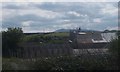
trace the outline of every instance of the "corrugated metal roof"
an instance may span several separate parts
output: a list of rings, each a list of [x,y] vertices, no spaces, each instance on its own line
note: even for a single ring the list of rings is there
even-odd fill
[[[84,32],[84,34],[79,34],[79,32],[75,34],[77,35],[76,38],[77,41],[76,42],[74,49],[98,49],[96,48],[100,49],[103,48],[107,48],[108,41],[107,43],[106,39],[101,35],[101,32],[94,31],[96,32],[92,31],[94,32]]]
[[[101,36],[108,42],[109,42],[113,39],[117,38],[116,33],[102,33]]]
[[[77,42],[80,43],[91,43],[98,42],[103,41],[101,42],[106,42],[102,37],[100,32],[83,32],[86,34],[78,34],[77,37]]]
[[[93,44],[94,43],[98,43],[107,42],[103,37],[103,40],[96,40],[92,39]]]
[[[106,48],[107,43],[79,43],[77,48],[82,49],[95,49]]]

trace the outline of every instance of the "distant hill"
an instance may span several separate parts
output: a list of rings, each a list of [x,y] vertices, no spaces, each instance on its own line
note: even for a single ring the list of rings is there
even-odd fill
[[[68,32],[72,29],[59,29],[57,30],[53,32]]]
[[[59,29],[53,32],[68,32],[73,29]],[[92,30],[82,29],[80,30],[86,32],[87,31],[88,32],[95,31],[97,30]]]
[[[32,35],[43,34],[49,34],[53,32],[46,33],[40,32],[42,33],[24,33],[24,35]]]
[[[120,30],[104,30],[103,33],[109,33],[107,32],[111,33],[120,32]]]

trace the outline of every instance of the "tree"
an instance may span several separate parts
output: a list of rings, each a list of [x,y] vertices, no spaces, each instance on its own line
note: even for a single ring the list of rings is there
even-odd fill
[[[104,32],[109,32],[109,30],[104,30]]]
[[[9,57],[10,56],[10,52],[14,52],[15,53],[17,49],[18,45],[17,47],[17,44],[20,40],[23,34],[22,28],[18,28],[20,27],[16,28],[8,28],[8,30],[7,31],[3,31],[2,34],[2,49],[3,57]]]
[[[120,48],[120,35],[117,33],[118,38],[112,40],[110,44],[109,51],[113,60],[111,61],[115,62],[116,65],[118,65],[118,59],[120,51],[119,46]]]
[[[119,45],[118,47],[119,44],[117,43],[120,43],[120,39],[115,39],[111,41],[109,50],[112,55],[117,56],[118,56],[119,48],[118,49]]]
[[[120,45],[120,31],[117,31],[116,34],[117,38],[112,40],[110,43],[109,51],[112,55],[117,56],[118,56],[118,54],[120,51],[119,47]]]

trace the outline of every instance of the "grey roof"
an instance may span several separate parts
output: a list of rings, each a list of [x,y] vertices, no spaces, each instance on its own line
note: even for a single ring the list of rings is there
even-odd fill
[[[108,42],[109,42],[113,39],[117,38],[116,33],[103,33],[101,34],[104,39]]]
[[[93,40],[98,41],[104,40],[103,39],[100,32],[84,32],[87,34],[79,34],[77,35],[77,39],[78,43],[93,43],[92,39]]]
[[[79,31],[81,32],[77,32],[75,37],[76,37],[74,40],[75,43],[72,44],[74,44],[74,49],[92,49],[93,48],[94,49],[99,48],[97,49],[103,48],[107,48],[108,43],[103,37],[101,34],[101,32],[94,31],[90,32],[85,32]],[[75,42],[75,41],[76,41],[77,42]]]
[[[107,43],[79,43],[78,46],[79,49],[97,49],[106,48],[107,47]]]

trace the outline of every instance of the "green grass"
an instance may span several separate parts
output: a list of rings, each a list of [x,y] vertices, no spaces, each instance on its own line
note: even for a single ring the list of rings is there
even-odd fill
[[[42,35],[37,34],[35,35],[27,35],[22,38],[21,39],[22,42],[40,42],[41,41],[45,43],[63,43],[68,39],[69,35],[69,33],[67,32],[55,32],[57,33],[53,33]]]
[[[68,37],[69,35],[69,33],[67,32],[56,32],[54,33],[44,35],[47,36],[53,36],[64,37]]]
[[[64,41],[62,40],[51,40],[46,43],[64,43]]]
[[[30,58],[29,60],[25,59],[9,58],[11,59],[3,58],[3,70],[10,70],[16,68],[14,67],[13,66],[12,68],[11,63],[13,63],[17,64],[18,68],[16,69],[25,70],[25,69],[32,70],[61,70],[62,67],[62,70],[79,70],[83,69],[88,70],[105,70],[109,69],[111,70],[115,68],[112,66],[117,66],[112,64],[114,63],[111,63],[115,61],[110,62],[112,61],[108,62],[109,61],[105,62],[107,61],[103,58],[99,58],[101,59],[94,57],[83,57],[67,56],[59,56],[57,57],[43,57],[32,60]]]

